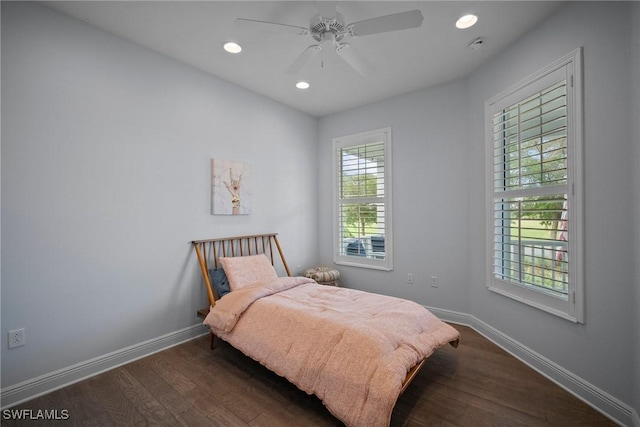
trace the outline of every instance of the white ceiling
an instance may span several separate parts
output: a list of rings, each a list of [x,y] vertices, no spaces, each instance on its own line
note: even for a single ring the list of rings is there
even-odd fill
[[[318,10],[315,1],[48,1],[43,4],[194,67],[315,116],[323,116],[466,76],[484,62],[513,42],[555,10],[563,2],[551,1],[471,1],[467,2],[449,1],[359,1],[337,2],[337,9],[348,23],[414,9],[422,10],[424,21],[420,28],[345,39],[375,67],[375,71],[364,78],[351,68],[331,49],[326,49],[296,75],[288,75],[285,70],[307,46],[313,44],[311,37],[238,28],[234,23],[235,18],[240,17],[307,27],[310,19]],[[480,19],[471,29],[459,30],[454,25],[459,16],[474,12]],[[231,55],[222,50],[222,44],[230,39],[244,46],[241,55]],[[479,37],[484,39],[483,47],[475,52],[468,48],[469,43]],[[304,91],[295,88],[295,82],[302,79],[308,81],[312,87]]]

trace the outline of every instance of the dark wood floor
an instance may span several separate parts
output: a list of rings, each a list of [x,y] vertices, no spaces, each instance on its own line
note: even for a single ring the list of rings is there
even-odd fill
[[[18,409],[68,410],[69,420],[53,422],[20,422],[3,420],[3,425],[35,425],[130,426],[158,425],[213,426],[342,426],[340,422],[331,415],[317,398],[308,395],[223,342],[212,353],[208,348],[208,336],[178,346],[62,389],[13,408]],[[523,364],[469,328],[453,325],[461,331],[461,343],[457,349],[447,346],[437,350],[397,402],[392,419],[393,426],[614,426],[613,422]]]

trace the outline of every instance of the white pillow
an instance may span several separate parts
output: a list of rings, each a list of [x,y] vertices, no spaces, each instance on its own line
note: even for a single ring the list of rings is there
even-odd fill
[[[219,260],[229,281],[231,291],[261,282],[268,283],[274,280],[278,277],[275,269],[267,257],[263,254],[256,255],[235,257],[220,257]]]

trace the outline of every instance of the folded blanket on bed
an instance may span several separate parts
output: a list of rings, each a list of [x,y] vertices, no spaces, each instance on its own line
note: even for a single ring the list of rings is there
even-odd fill
[[[438,347],[458,339],[458,331],[438,319],[423,307],[412,301],[349,289],[322,286],[310,279],[299,277],[287,277],[235,290],[218,301],[205,320],[215,334],[276,373],[286,378],[302,390],[320,398],[331,413],[349,426],[388,426],[395,403],[409,369],[428,356]]]

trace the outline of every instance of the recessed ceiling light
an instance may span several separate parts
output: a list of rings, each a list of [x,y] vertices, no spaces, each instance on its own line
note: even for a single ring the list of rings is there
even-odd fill
[[[224,50],[230,53],[236,54],[241,52],[242,51],[242,47],[237,43],[229,41],[230,42],[226,42],[223,46]]]
[[[309,82],[301,81],[296,83],[296,87],[299,89],[308,89],[310,86]]]
[[[468,15],[463,16],[457,20],[456,25],[457,28],[462,29],[470,28],[472,26],[478,21],[478,17],[477,16],[472,14],[468,14]]]

